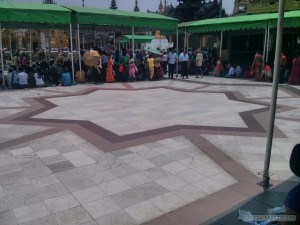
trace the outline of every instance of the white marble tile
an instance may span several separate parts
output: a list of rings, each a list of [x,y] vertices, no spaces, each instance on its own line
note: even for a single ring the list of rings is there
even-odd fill
[[[144,222],[148,221],[161,215],[165,213],[160,209],[154,205],[149,201],[145,201],[145,202],[140,203],[127,208],[125,210],[136,222],[140,224]]]
[[[18,223],[22,223],[37,219],[45,216],[49,214],[49,212],[44,204],[45,203],[35,203],[37,204],[28,205],[21,207],[13,209],[13,211],[17,219]]]

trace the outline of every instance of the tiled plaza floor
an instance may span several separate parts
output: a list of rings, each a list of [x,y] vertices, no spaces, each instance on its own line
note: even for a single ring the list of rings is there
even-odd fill
[[[300,87],[281,86],[278,93],[278,103],[270,169],[272,174],[271,181],[272,187],[266,191],[260,184],[261,178],[258,174],[263,168],[270,100],[272,86],[268,83],[257,83],[250,80],[225,79],[212,77],[196,78],[190,77],[189,80],[176,79],[151,82],[115,83],[101,85],[85,84],[69,87],[53,87],[38,89],[0,91],[0,225],[187,225],[210,224],[243,224],[237,220],[237,208],[252,210],[263,215],[265,209],[281,205],[287,190],[299,180],[290,172],[288,161],[292,147],[299,142],[300,128]]]

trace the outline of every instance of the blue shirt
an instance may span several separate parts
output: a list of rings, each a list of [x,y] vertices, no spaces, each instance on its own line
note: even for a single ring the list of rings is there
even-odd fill
[[[69,72],[64,72],[62,75],[62,85],[65,86],[71,86],[72,85],[71,76]]]
[[[167,63],[171,64],[175,64],[175,63],[177,59],[177,54],[175,52],[171,52],[168,54],[169,62]]]
[[[285,200],[285,206],[295,211],[300,213],[300,183],[294,187],[289,191]]]

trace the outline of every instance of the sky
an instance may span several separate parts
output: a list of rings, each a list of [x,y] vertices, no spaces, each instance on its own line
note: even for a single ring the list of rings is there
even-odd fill
[[[139,0],[138,3],[139,3],[139,7],[141,12],[146,12],[148,8],[151,11],[156,11],[158,7],[160,0]],[[109,8],[111,1],[112,0],[85,0],[85,7],[90,7]],[[116,0],[118,8],[119,9],[132,11],[134,7],[135,3],[135,0]],[[59,4],[67,5],[80,6],[82,5],[82,0],[57,0],[55,1]],[[223,0],[223,6],[228,14],[231,14],[233,10],[234,0]],[[43,1],[41,0],[7,0],[13,2],[40,3]],[[167,0],[167,4],[173,4],[174,7],[178,4],[177,0]],[[164,4],[164,0],[162,1]]]

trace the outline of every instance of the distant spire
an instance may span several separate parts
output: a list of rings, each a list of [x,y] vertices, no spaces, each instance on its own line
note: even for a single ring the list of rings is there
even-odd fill
[[[82,7],[85,7],[84,0],[82,0]]]
[[[118,9],[117,5],[116,0],[112,0],[110,5],[110,9],[115,9],[113,10]]]
[[[55,4],[57,3],[53,0],[43,0],[43,4]]]
[[[158,7],[159,14],[162,14],[163,12],[163,7],[162,0],[160,0],[160,3]]]
[[[135,0],[135,5],[134,10],[135,12],[139,12],[140,10],[138,6],[138,0]]]

